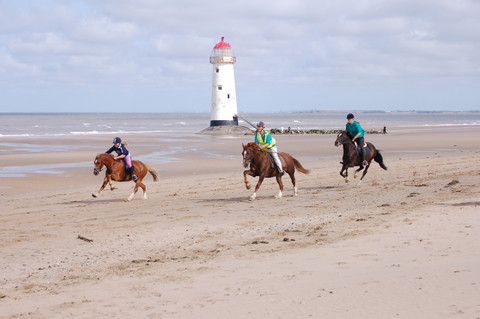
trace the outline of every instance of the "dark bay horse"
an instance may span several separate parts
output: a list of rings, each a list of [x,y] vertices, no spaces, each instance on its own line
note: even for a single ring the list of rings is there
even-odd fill
[[[105,165],[106,169],[106,172],[102,186],[97,193],[92,194],[93,197],[97,197],[106,186],[108,182],[112,191],[114,189],[112,185],[111,181],[125,182],[132,181],[131,175],[126,172],[124,161],[120,159],[115,161],[113,154],[102,153],[95,156],[93,174],[98,175]],[[147,173],[151,174],[154,181],[158,181],[158,172],[142,162],[137,160],[133,160],[132,163],[134,167],[134,171],[138,178],[135,182],[134,192],[128,197],[128,201],[130,201],[138,190],[140,186],[143,191],[143,198],[147,200],[146,187],[142,182]]]
[[[342,168],[340,172],[340,175],[345,178],[345,182],[348,182],[348,168],[351,167],[359,166],[359,169],[355,170],[354,178],[356,178],[356,173],[360,171],[364,169],[363,173],[360,179],[359,184],[366,174],[373,158],[384,170],[388,170],[383,161],[383,158],[379,150],[377,150],[373,144],[369,142],[366,143],[367,147],[364,148],[365,155],[365,159],[368,163],[365,168],[364,167],[361,162],[361,158],[358,153],[357,148],[355,144],[352,140],[351,135],[347,131],[343,131],[337,135],[335,142],[335,146],[343,145],[343,149]]]
[[[247,179],[247,175],[254,177],[259,176],[259,179],[256,185],[254,194],[249,198],[253,201],[256,197],[257,192],[265,177],[269,178],[271,177],[275,177],[279,186],[280,190],[276,198],[281,198],[284,187],[281,176],[277,168],[273,166],[271,158],[267,151],[263,151],[256,143],[251,142],[246,145],[242,144],[243,148],[242,157],[243,155],[243,165],[246,169],[250,163],[250,169],[243,171],[245,185],[247,189],[250,189],[250,184]],[[296,168],[301,172],[305,174],[309,174],[309,171],[303,167],[297,159],[286,153],[278,153],[282,161],[283,168],[290,177],[294,188],[294,196],[297,196],[297,188],[294,174]]]

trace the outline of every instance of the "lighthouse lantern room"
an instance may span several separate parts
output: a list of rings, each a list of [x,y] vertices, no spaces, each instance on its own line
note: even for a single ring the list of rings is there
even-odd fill
[[[220,42],[216,44],[210,57],[210,62],[213,66],[212,89],[212,94],[211,117],[210,126],[238,125],[237,108],[234,72],[234,65],[237,61],[230,44],[224,41],[224,37],[222,37]]]

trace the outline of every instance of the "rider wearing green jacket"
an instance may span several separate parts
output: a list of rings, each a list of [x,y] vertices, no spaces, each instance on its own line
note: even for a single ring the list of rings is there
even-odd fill
[[[282,168],[282,164],[278,155],[278,151],[276,145],[276,141],[269,132],[264,130],[264,126],[265,126],[263,122],[259,122],[257,126],[257,131],[255,135],[255,143],[259,145],[262,149],[267,151],[272,157],[279,171],[281,176],[285,174],[285,172]]]

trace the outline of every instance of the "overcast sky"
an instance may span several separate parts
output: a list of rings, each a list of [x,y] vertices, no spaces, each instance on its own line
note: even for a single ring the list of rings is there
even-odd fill
[[[168,0],[0,0],[0,112],[210,112],[212,67],[209,57],[215,44],[224,36],[226,42],[230,43],[237,57],[235,72],[239,112],[265,112],[311,110],[480,110],[480,0],[242,0],[234,1]]]

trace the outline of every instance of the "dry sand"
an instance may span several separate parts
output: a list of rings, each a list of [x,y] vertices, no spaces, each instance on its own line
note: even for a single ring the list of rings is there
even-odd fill
[[[339,174],[342,149],[333,147],[335,136],[278,136],[279,150],[291,154],[312,172],[308,175],[297,173],[299,196],[295,198],[288,178],[284,178],[286,188],[283,199],[275,199],[278,189],[274,179],[265,180],[255,201],[248,200],[253,191],[244,188],[241,161],[241,143],[250,141],[251,137],[223,138],[192,137],[179,143],[196,150],[171,163],[154,165],[160,174],[160,183],[146,177],[149,200],[142,200],[139,192],[131,202],[125,202],[134,184],[118,183],[116,191],[105,190],[97,200],[90,196],[99,188],[102,178],[93,176],[92,168],[67,168],[68,176],[33,175],[29,178],[0,178],[0,201],[0,318],[383,318],[480,318],[480,152],[478,140],[480,126],[429,129],[395,130],[393,134],[367,136],[382,151],[388,172],[373,164],[360,187],[353,178],[347,185]],[[25,163],[62,163],[89,161],[105,146],[98,140],[98,149],[72,152],[0,155],[3,167]],[[138,139],[128,147],[140,155],[166,146],[161,143],[149,145]]]

